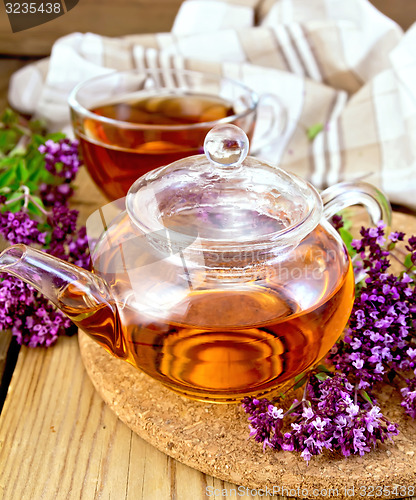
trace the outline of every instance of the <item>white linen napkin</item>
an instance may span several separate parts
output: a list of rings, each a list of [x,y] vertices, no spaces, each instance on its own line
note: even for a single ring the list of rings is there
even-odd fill
[[[258,156],[306,178],[319,188],[368,175],[367,180],[385,191],[392,202],[416,209],[416,87],[413,83],[416,76],[416,24],[405,35],[394,22],[383,15],[367,0],[187,0],[181,6],[171,32],[111,38],[89,33],[75,33],[60,39],[54,44],[50,58],[28,66],[15,73],[10,81],[9,102],[17,109],[47,119],[52,129],[60,128],[69,124],[68,94],[78,82],[117,69],[174,67],[217,73],[240,80],[260,94],[265,92],[275,94],[286,106],[289,118],[284,136],[260,152]],[[322,130],[312,140],[307,133],[316,124],[322,124]]]

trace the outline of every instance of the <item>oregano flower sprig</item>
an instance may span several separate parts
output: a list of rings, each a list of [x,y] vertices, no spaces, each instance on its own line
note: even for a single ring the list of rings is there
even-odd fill
[[[415,375],[416,361],[416,297],[415,278],[416,246],[414,237],[409,238],[406,248],[409,253],[403,261],[403,270],[397,274],[389,273],[393,252],[398,242],[403,242],[405,237],[404,233],[392,232],[386,239],[384,223],[379,223],[377,228],[361,229],[361,240],[353,240],[352,245],[357,253],[358,268],[366,273],[366,277],[359,287],[355,302],[344,338],[334,346],[329,358],[337,370],[342,370],[359,389],[364,389],[371,393],[376,383],[405,376],[407,386]],[[416,405],[414,409],[406,408],[409,414],[416,413]]]
[[[300,452],[302,457],[308,462],[313,455],[319,455],[326,449],[332,451],[339,451],[346,457],[352,454],[364,455],[376,446],[377,439],[382,442],[398,434],[397,426],[386,419],[382,414],[379,407],[371,404],[366,400],[358,401],[353,386],[344,374],[338,373],[331,375],[318,376],[312,374],[305,387],[304,395],[301,401],[295,400],[289,410],[285,413],[266,399],[245,398],[242,403],[245,410],[249,415],[250,434],[257,441],[263,443],[263,448],[269,447],[273,449]]]
[[[89,253],[85,227],[77,228],[78,211],[69,208],[69,202],[73,192],[72,183],[80,166],[76,141],[72,141],[63,134],[47,134],[40,123],[26,121],[8,109],[1,117],[0,130],[0,235],[5,241],[3,245],[20,243],[35,246],[55,256],[85,268],[89,267]],[[0,329],[10,329],[19,343],[34,347],[39,345],[48,346],[54,343],[60,335],[75,333],[77,327],[38,292],[18,279],[6,274],[0,274]]]
[[[306,461],[326,450],[338,451],[345,456],[352,454],[363,455],[375,447],[377,443],[393,438],[399,430],[397,425],[387,420],[376,403],[377,391],[382,390],[384,383],[395,384],[402,397],[401,405],[409,416],[416,418],[416,239],[413,235],[406,242],[404,232],[385,233],[385,225],[382,221],[374,228],[361,228],[361,239],[354,239],[344,227],[341,218],[336,216],[333,223],[345,239],[353,258],[355,276],[363,278],[356,284],[356,299],[344,337],[334,346],[328,356],[326,366],[322,365],[301,378],[297,385],[305,384],[302,401],[294,400],[289,410],[285,412],[266,399],[245,398],[242,406],[249,416],[250,434],[257,441],[263,443],[263,447],[299,452]],[[401,269],[396,273],[391,272],[392,260],[401,263]]]

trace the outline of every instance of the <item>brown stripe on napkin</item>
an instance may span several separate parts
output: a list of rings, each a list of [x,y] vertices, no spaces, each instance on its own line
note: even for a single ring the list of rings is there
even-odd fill
[[[296,42],[296,35],[293,34],[292,30],[292,26],[288,25],[290,26],[285,26],[285,27],[287,34],[288,39],[293,50],[296,55],[298,61],[302,68],[302,72],[304,76],[309,77],[310,77],[307,66],[305,63],[304,59],[297,43]]]
[[[277,42],[287,62],[289,71],[299,76],[305,76],[305,69],[302,64],[288,32],[287,27],[283,25],[279,25],[273,29]]]
[[[289,61],[283,49],[280,41],[276,33],[275,29],[271,28],[270,28],[272,35],[273,33],[274,41],[275,45],[282,60],[284,64],[284,66],[282,66],[282,69],[291,70],[291,66]]]
[[[159,52],[157,49],[150,47],[135,46],[134,49],[133,54],[135,66],[136,69],[142,70],[154,68],[159,68],[158,56]]]
[[[315,46],[313,40],[310,36],[308,27],[300,23],[297,25],[299,30],[301,30],[303,36],[305,40],[308,45],[310,53],[310,57],[312,57],[320,75],[320,81],[324,81],[324,72],[323,65]]]
[[[298,55],[300,61],[304,69],[306,76],[316,81],[322,81],[322,76],[314,54],[313,53],[301,27],[298,23],[294,23],[287,27],[289,37],[292,40],[293,46]]]
[[[337,125],[337,129],[339,146],[340,162],[340,167],[337,182],[341,182],[345,180],[346,161],[346,148],[342,125],[341,117],[338,118]]]
[[[317,56],[323,77],[323,81],[327,84],[335,88],[344,90],[350,93],[356,92],[363,84],[362,80],[352,69],[348,68],[345,60],[343,56],[343,51],[339,28],[332,22],[323,22],[317,21],[304,26],[305,35],[308,39],[314,51]]]

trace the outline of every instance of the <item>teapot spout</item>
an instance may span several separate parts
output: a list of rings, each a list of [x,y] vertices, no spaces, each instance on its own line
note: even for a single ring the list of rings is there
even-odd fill
[[[18,244],[8,248],[0,254],[0,272],[10,274],[20,279],[33,287],[44,295],[79,327],[97,341],[109,352],[120,358],[126,358],[126,351],[120,333],[119,317],[117,307],[105,282],[98,276],[86,270],[45,253],[22,244]]]

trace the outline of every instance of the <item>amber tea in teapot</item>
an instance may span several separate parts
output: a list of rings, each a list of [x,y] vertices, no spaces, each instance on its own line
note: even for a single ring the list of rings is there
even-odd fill
[[[36,250],[17,245],[0,254],[0,270],[20,277],[42,291],[81,328],[113,355],[125,360],[179,394],[204,401],[235,402],[248,395],[259,396],[277,392],[324,357],[342,333],[348,319],[354,299],[354,278],[350,259],[342,240],[327,219],[342,208],[359,202],[367,207],[373,221],[390,219],[389,204],[378,190],[365,183],[346,183],[333,186],[320,195],[310,184],[291,174],[247,155],[248,140],[244,132],[233,125],[222,125],[208,132],[204,146],[205,154],[186,158],[146,174],[132,185],[125,201],[125,210],[112,215],[112,204],[103,207],[87,220],[87,231],[92,238],[94,228],[101,235],[92,250],[93,274]]]
[[[120,312],[121,317],[114,317],[108,308],[99,305],[91,309],[79,325],[87,331],[94,331],[93,337],[104,347],[119,345],[118,355],[177,392],[199,399],[222,401],[232,401],[253,393],[262,394],[281,386],[322,358],[336,341],[347,321],[352,307],[354,288],[351,264],[345,267],[336,262],[337,244],[333,237],[322,228],[317,228],[295,251],[304,262],[306,266],[302,271],[296,267],[270,268],[265,278],[224,289],[190,289],[187,295],[179,299],[175,309],[182,312],[180,318],[165,321],[145,314],[138,318],[137,311],[125,307]],[[79,314],[79,307],[72,309],[66,306],[71,291],[67,289],[61,301],[61,307],[69,317],[74,318]],[[292,286],[281,287],[282,276],[293,274]],[[118,287],[129,286],[129,276],[118,275]],[[327,256],[334,261],[321,272],[322,261]],[[99,266],[111,268],[111,262],[101,262]],[[111,259],[111,255],[106,255],[104,259]],[[302,274],[302,285],[298,284]],[[301,298],[296,298],[301,291]]]

